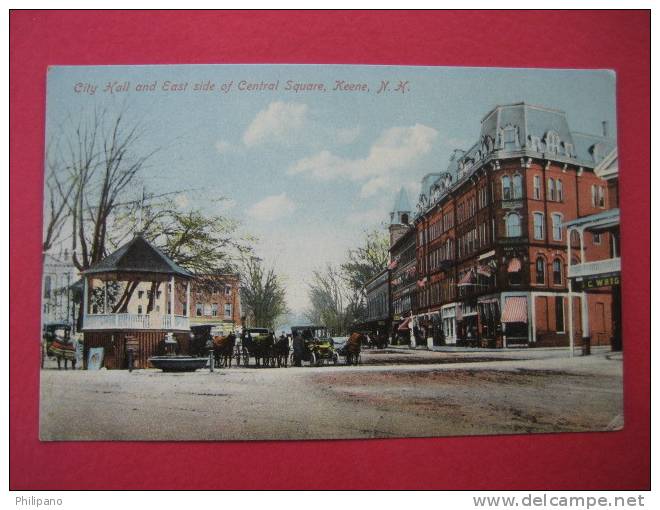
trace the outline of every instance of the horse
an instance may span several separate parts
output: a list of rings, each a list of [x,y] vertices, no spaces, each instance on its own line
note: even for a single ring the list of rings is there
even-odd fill
[[[350,365],[352,364],[357,365],[359,361],[362,343],[367,341],[366,337],[363,333],[355,332],[350,335],[351,336],[347,339],[346,343],[342,349],[342,353],[346,358],[346,364]]]
[[[213,350],[215,367],[227,367],[231,368],[236,338],[233,332],[226,336],[213,336]]]
[[[278,368],[284,365],[285,368],[288,367],[288,361],[290,349],[289,345],[289,341],[287,337],[281,336],[277,341],[274,346],[274,351],[277,363]]]
[[[275,343],[274,335],[271,332],[267,335],[258,335],[254,340],[255,349],[254,352],[257,367],[262,366],[266,367],[275,365],[274,347]]]

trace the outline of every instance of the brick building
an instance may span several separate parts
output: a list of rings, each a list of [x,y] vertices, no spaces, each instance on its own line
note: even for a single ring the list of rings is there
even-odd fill
[[[389,228],[390,238],[390,262],[388,266],[390,281],[392,324],[391,337],[407,344],[410,340],[410,322],[412,314],[412,307],[416,283],[416,253],[415,230],[411,224],[411,206],[405,189],[401,188],[396,201],[390,214],[390,224]]]
[[[240,283],[240,277],[235,274],[219,274],[217,275],[197,275],[193,280],[191,287],[191,325],[203,323],[208,324],[216,324],[232,331],[241,326]]]
[[[587,135],[570,131],[565,112],[521,103],[497,106],[482,119],[479,141],[466,151],[455,150],[445,171],[428,175],[424,178],[415,216],[417,280],[413,325],[416,336],[431,345],[464,344],[488,346],[537,345],[569,345],[568,322],[568,253],[565,222],[601,212],[612,206],[606,181],[594,173],[594,169],[615,147],[615,142],[606,136]],[[603,289],[573,297],[573,314],[578,317],[584,298],[589,309],[598,310],[589,320],[592,344],[608,344],[612,333],[610,288]],[[582,251],[578,239],[571,240],[570,259],[576,265],[585,252],[592,258],[607,258],[610,244],[609,231],[583,239]],[[582,335],[581,321],[574,321],[574,333]]]

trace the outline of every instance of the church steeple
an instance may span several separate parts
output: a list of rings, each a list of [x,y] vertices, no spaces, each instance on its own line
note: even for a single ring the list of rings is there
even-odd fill
[[[407,193],[404,187],[402,186],[398,194],[390,214],[390,225],[409,225],[410,215],[412,210],[410,204]]]
[[[390,213],[390,224],[389,228],[390,236],[390,247],[409,229],[410,220],[412,208],[411,208],[407,193],[404,187],[401,187]]]

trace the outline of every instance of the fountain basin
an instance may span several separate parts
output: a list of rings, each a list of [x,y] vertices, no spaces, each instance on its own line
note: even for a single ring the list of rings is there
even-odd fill
[[[155,368],[161,369],[164,372],[192,372],[205,367],[209,360],[208,358],[203,358],[187,356],[155,356],[147,359]]]

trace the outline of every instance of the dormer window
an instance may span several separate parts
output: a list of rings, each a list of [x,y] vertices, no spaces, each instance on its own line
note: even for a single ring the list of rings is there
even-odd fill
[[[540,137],[530,135],[529,140],[530,138],[530,147],[532,151],[538,152],[542,152],[541,147],[541,141]]]
[[[517,138],[517,128],[512,125],[507,125],[503,130],[503,146],[504,150],[511,150],[516,148],[519,144]]]
[[[558,153],[560,145],[560,139],[557,133],[553,131],[549,131],[546,136],[545,142],[546,144],[546,152]]]
[[[564,144],[565,154],[566,156],[571,157],[573,156],[574,149],[573,148],[573,144],[567,143]]]

